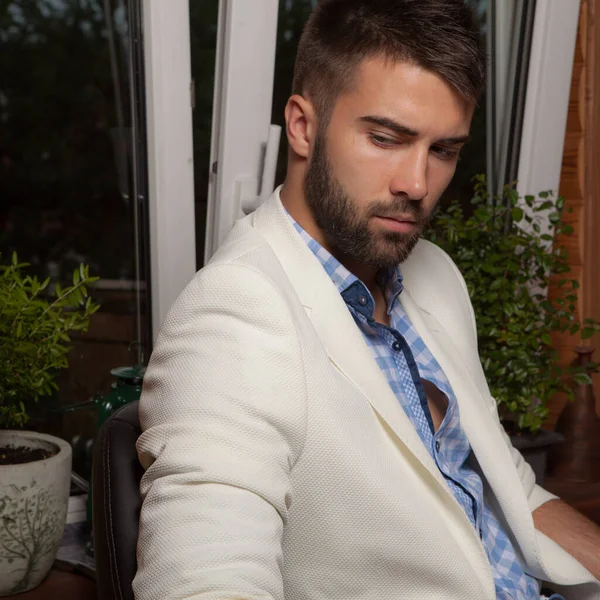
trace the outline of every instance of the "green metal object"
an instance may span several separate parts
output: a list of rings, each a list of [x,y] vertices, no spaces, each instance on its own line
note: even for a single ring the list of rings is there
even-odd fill
[[[97,429],[99,430],[102,425],[110,415],[123,406],[139,399],[141,394],[143,378],[146,368],[143,364],[131,367],[121,367],[110,370],[112,376],[116,378],[116,382],[111,385],[111,389],[107,395],[103,397],[98,394],[93,401],[98,410],[98,418]]]

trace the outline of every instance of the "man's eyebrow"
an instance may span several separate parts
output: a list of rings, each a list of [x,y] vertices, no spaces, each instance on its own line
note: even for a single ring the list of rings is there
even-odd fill
[[[411,137],[418,137],[419,132],[414,130],[399,123],[390,118],[377,116],[368,115],[360,118],[360,122],[375,124],[393,131],[399,135],[405,135]],[[462,136],[455,136],[441,139],[436,141],[437,144],[450,145],[464,144],[470,140],[470,135],[464,135]]]
[[[464,136],[459,136],[446,138],[439,140],[435,143],[445,145],[454,145],[467,143],[470,139],[470,135],[462,135]]]
[[[391,119],[386,117],[373,116],[367,115],[369,116],[364,116],[359,119],[360,122],[375,124],[391,130],[400,135],[406,135],[410,137],[418,137],[419,133]]]

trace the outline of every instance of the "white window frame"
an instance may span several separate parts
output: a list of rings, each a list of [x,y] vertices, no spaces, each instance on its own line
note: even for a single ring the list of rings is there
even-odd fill
[[[142,0],[147,124],[148,170],[152,312],[153,335],[155,339],[163,320],[174,301],[195,273],[196,240],[195,232],[193,143],[191,92],[192,79],[191,74],[189,0]]]
[[[278,0],[220,0],[211,156],[205,253],[205,260],[209,259],[223,241],[236,221],[258,205],[260,199],[272,192],[272,182],[279,141],[277,129],[271,127],[272,100],[277,36]]]
[[[536,195],[540,192],[551,190],[558,194],[561,171],[567,120],[580,7],[580,0],[537,0],[524,115],[518,174],[518,190],[521,195]]]

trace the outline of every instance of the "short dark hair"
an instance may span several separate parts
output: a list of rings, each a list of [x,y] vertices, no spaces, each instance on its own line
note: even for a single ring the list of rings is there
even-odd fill
[[[381,56],[387,59],[412,63],[438,75],[468,101],[475,104],[484,88],[486,79],[486,57],[479,24],[474,13],[464,0],[320,0],[306,24],[298,46],[292,90],[293,94],[307,95],[316,107],[318,118],[327,122],[337,97],[351,86],[358,65],[366,58]]]

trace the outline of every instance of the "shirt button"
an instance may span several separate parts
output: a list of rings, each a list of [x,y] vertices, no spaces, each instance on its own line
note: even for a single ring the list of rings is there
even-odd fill
[[[435,447],[437,452],[441,451],[440,450],[441,445],[439,441],[439,440],[435,442]]]
[[[392,344],[392,348],[397,351],[401,350],[401,346],[400,342],[396,341]]]
[[[358,300],[360,305],[362,306],[366,306],[368,302],[368,301],[367,297],[363,295],[364,296],[360,296]]]

